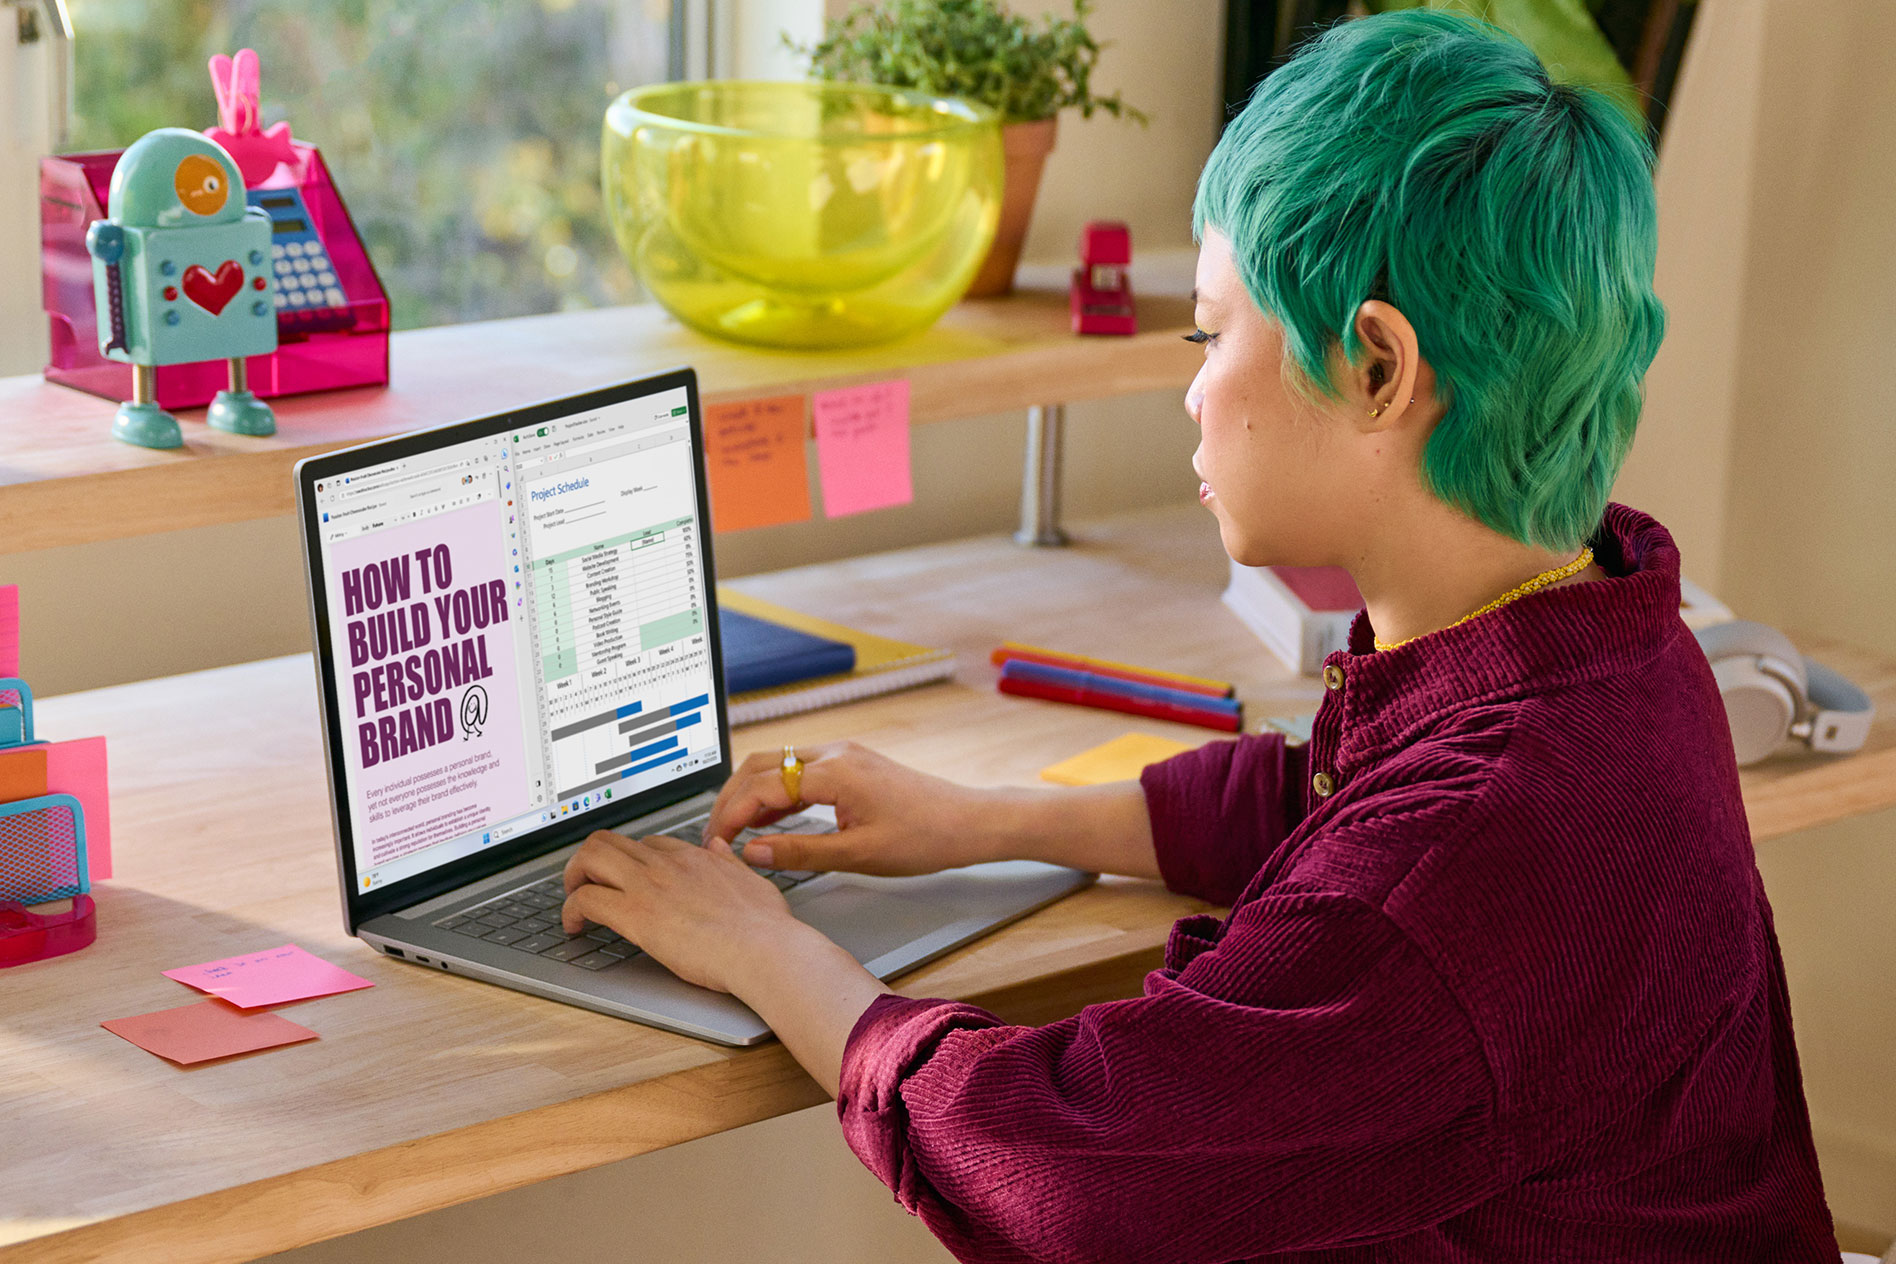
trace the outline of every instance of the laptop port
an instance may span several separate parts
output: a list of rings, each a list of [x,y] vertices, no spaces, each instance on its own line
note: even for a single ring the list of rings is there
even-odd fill
[[[385,946],[385,952],[392,955],[405,958],[405,953],[401,949],[390,946]]]

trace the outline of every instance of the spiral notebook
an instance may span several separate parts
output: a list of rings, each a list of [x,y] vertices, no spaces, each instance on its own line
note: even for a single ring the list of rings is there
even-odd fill
[[[719,607],[853,646],[856,666],[850,671],[730,695],[729,722],[736,727],[852,702],[953,677],[955,664],[951,650],[926,647],[875,635],[797,612],[719,585]]]

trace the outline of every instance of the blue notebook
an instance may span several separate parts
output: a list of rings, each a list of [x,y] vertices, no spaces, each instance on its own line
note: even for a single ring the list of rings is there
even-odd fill
[[[812,678],[851,672],[856,666],[856,651],[850,644],[814,635],[723,607],[719,612],[726,690],[732,695],[794,683]]]

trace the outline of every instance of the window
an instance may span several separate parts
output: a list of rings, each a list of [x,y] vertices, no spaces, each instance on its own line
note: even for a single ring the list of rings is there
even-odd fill
[[[121,148],[156,126],[208,127],[218,119],[206,62],[212,54],[254,47],[261,58],[263,125],[288,118],[295,136],[319,146],[389,293],[396,329],[626,303],[640,294],[602,213],[599,170],[601,123],[610,98],[630,87],[683,74],[686,0],[71,0],[76,56],[72,149]]]

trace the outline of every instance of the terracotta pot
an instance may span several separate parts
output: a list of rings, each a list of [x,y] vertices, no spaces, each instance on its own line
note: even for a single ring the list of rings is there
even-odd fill
[[[1031,216],[1046,155],[1054,148],[1057,117],[1005,125],[1003,131],[1005,164],[1003,196],[998,229],[987,257],[965,295],[971,298],[1000,296],[1011,292],[1014,274]]]

